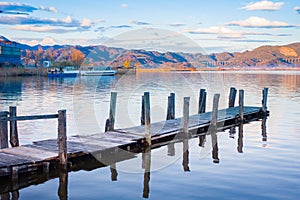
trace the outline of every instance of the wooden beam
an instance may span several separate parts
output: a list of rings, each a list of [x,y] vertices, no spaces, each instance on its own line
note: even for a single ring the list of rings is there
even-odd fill
[[[51,114],[47,115],[40,115],[24,116],[8,117],[0,117],[2,120],[11,121],[19,121],[32,120],[45,119],[49,119],[58,118],[58,115],[56,114]]]
[[[17,125],[17,121],[10,121],[10,143],[12,147],[16,147],[19,146],[18,130]],[[9,109],[10,117],[16,117],[17,113],[17,108],[14,106],[10,106]]]
[[[235,103],[236,95],[237,91],[236,88],[232,87],[231,86],[230,90],[228,107],[234,107]]]
[[[67,167],[67,143],[66,126],[66,110],[59,110],[58,113],[58,136],[57,140],[58,144],[58,153],[60,164],[65,170]]]
[[[188,135],[189,133],[188,129],[189,117],[189,109],[190,101],[190,97],[184,97],[183,113],[183,123],[182,127],[184,135]]]
[[[218,106],[219,102],[220,94],[215,94],[213,100],[212,116],[211,117],[211,127],[212,129],[216,129],[217,128],[217,124],[218,110]]]
[[[167,114],[167,118],[166,118],[167,120],[174,119],[175,119],[175,93],[170,93],[170,96],[168,96],[168,101]]]
[[[206,89],[200,89],[199,96],[198,110],[198,114],[205,113],[206,111],[206,94],[207,94],[205,90]]]
[[[243,122],[244,120],[243,111],[244,113],[244,90],[239,90],[239,111],[240,121]]]
[[[145,118],[145,132],[146,140],[149,146],[150,144],[151,146],[151,140],[150,123],[151,123],[150,120],[150,93],[148,92],[144,92],[144,108],[145,116],[144,114]]]
[[[266,113],[267,111],[267,100],[268,92],[268,88],[264,88],[262,91],[262,97],[263,95],[262,104],[262,111]]]
[[[0,141],[1,139],[0,144],[0,149],[7,148],[8,148],[8,124],[6,120],[4,119],[7,118],[8,112],[6,111],[1,111],[0,114]]]
[[[144,104],[145,100],[144,102],[144,96],[142,96],[141,112],[141,116],[140,121],[141,119],[141,125],[145,125],[145,102]]]
[[[116,104],[117,96],[117,92],[111,92],[110,107],[109,113],[109,117],[106,122],[105,131],[105,132],[114,130],[115,119],[116,111]]]

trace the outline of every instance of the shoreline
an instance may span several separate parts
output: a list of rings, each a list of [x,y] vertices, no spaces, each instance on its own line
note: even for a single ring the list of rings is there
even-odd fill
[[[232,71],[236,71],[234,72],[243,71],[300,71],[300,67],[291,68],[289,67],[264,68],[256,68],[251,67],[247,68],[212,68],[190,69],[178,69],[180,70],[172,69],[136,69],[135,72],[138,73],[160,73],[179,72],[213,72]],[[47,69],[43,68],[26,69],[24,68],[0,68],[0,77],[12,77],[33,76],[42,76],[47,77]],[[124,71],[123,69],[118,72],[117,71],[117,75],[130,74],[135,74],[128,70]]]

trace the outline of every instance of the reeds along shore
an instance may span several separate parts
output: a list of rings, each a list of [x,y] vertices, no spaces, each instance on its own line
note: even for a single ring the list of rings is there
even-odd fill
[[[43,68],[39,68],[27,69],[20,67],[14,67],[12,68],[0,68],[0,77],[18,76],[46,76],[47,74],[47,69]]]

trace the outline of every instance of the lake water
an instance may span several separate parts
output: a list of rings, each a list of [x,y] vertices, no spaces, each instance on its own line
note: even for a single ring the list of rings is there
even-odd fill
[[[190,114],[196,114],[199,89],[203,88],[207,89],[207,110],[211,111],[213,94],[221,93],[219,108],[227,108],[229,88],[234,87],[245,90],[245,105],[261,106],[261,90],[265,87],[269,87],[268,106],[271,115],[267,120],[267,140],[262,136],[261,121],[253,122],[244,125],[243,137],[237,132],[234,136],[227,131],[217,133],[219,163],[213,163],[211,137],[207,136],[204,146],[200,147],[198,137],[185,142],[184,147],[189,146],[188,162],[187,154],[183,152],[183,143],[175,143],[175,156],[168,155],[168,146],[164,146],[151,151],[151,166],[150,181],[144,181],[145,175],[142,166],[142,155],[138,155],[134,158],[116,163],[117,174],[117,181],[112,181],[110,167],[99,168],[91,171],[85,171],[69,172],[68,177],[68,199],[142,199],[146,197],[153,199],[248,199],[256,198],[263,199],[299,199],[300,187],[300,72],[270,72],[212,72],[190,73],[139,73],[135,75],[129,75],[110,77],[88,77],[57,79],[50,79],[42,77],[6,78],[0,78],[0,110],[8,110],[8,106],[17,106],[18,115],[50,114],[55,113],[60,109],[67,109],[67,135],[86,135],[103,131],[106,119],[108,115],[110,92],[114,91],[118,92],[117,103],[116,128],[130,127],[139,124],[141,100],[144,91],[150,92],[151,110],[151,122],[164,120],[166,116],[167,98],[170,92],[176,92],[176,117],[182,116],[183,97],[187,96],[191,97],[190,108]],[[57,120],[37,120],[18,123],[21,144],[28,144],[34,141],[56,137],[57,127]],[[58,192],[59,179],[55,178],[41,184],[30,186],[19,190],[19,199],[59,199]]]

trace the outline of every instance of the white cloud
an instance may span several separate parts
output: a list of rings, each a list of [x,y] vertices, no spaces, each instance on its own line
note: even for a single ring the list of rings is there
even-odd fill
[[[242,8],[242,9],[249,10],[260,10],[273,11],[281,9],[281,8],[284,4],[284,2],[274,2],[266,0],[261,0],[263,1],[253,2],[252,2],[243,7]]]
[[[252,28],[288,28],[295,27],[295,25],[292,25],[285,22],[275,21],[270,21],[264,18],[253,16],[245,20],[235,21],[231,21],[233,22],[226,23],[226,25],[237,26]]]
[[[72,18],[69,16],[67,16],[67,18],[63,20],[65,23],[72,23]]]
[[[56,40],[50,37],[46,37],[48,38],[44,38],[40,43],[42,45],[52,45],[59,44],[55,41]]]
[[[300,14],[300,7],[298,6],[297,6],[293,9]]]
[[[51,12],[56,13],[58,12],[56,8],[54,7],[49,7],[49,8],[42,6],[40,6],[39,9],[42,10]]]
[[[218,27],[219,26],[212,26],[214,27],[205,28],[201,28],[193,30],[186,30],[184,31],[193,34],[214,34],[226,36],[231,37],[241,37],[243,36],[243,32],[230,29],[222,26]]]
[[[90,27],[91,25],[91,20],[84,18],[83,19],[81,22],[80,26],[85,27]]]
[[[122,8],[127,8],[128,6],[129,5],[124,3],[122,4],[121,5]]]
[[[24,31],[39,32],[58,33],[64,33],[76,31],[76,29],[60,28],[48,26],[40,26],[24,25],[19,25],[21,26],[16,26],[10,27],[10,30]]]

